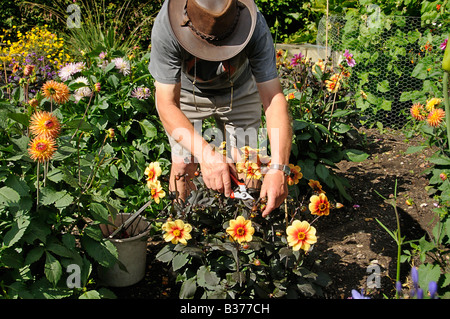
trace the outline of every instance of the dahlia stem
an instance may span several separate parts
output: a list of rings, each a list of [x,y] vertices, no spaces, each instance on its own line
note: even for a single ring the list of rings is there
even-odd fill
[[[37,194],[36,198],[37,196],[36,203],[36,211],[38,210],[39,202],[39,182],[40,168],[39,170],[40,166],[39,160],[37,163]]]
[[[447,146],[450,152],[450,140],[449,142],[450,136],[450,109],[448,91],[448,72],[444,70],[443,83],[443,93],[444,97],[445,113],[446,118],[447,138]]]

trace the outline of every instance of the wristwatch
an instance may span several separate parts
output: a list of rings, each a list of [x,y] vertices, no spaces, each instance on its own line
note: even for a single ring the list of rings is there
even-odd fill
[[[274,169],[281,170],[287,176],[289,176],[291,172],[289,166],[284,164],[271,164],[269,167],[269,169]]]

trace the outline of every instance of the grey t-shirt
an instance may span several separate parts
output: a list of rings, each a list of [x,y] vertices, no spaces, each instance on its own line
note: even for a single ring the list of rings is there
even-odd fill
[[[258,11],[255,30],[248,44],[238,55],[227,61],[217,62],[201,60],[193,56],[181,47],[171,29],[168,16],[168,1],[165,1],[155,20],[152,30],[149,70],[156,81],[167,84],[175,84],[181,81],[181,88],[190,92],[194,89],[201,96],[211,96],[224,94],[229,91],[232,80],[234,88],[239,89],[240,85],[251,79],[252,75],[257,83],[268,81],[277,77],[275,50],[270,31],[262,14]],[[195,89],[192,85],[195,76]]]

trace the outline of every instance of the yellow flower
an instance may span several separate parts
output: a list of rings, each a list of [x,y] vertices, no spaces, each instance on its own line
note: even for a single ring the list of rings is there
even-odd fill
[[[310,246],[317,242],[316,229],[312,226],[306,221],[295,220],[291,225],[287,227],[286,232],[288,236],[287,239],[289,246],[292,246],[294,251],[298,251],[298,250],[302,249],[307,252],[310,248]]]
[[[247,179],[260,179],[262,176],[261,169],[260,171],[260,166],[256,163],[255,163],[247,161],[245,162],[240,162],[236,163],[236,168],[238,173],[245,173]]]
[[[42,137],[51,138],[56,138],[59,134],[61,127],[59,121],[54,114],[44,111],[40,111],[42,112],[37,112],[32,115],[30,121],[30,125],[29,129],[33,135]]]
[[[54,101],[59,104],[63,104],[67,102],[69,99],[69,90],[68,86],[63,83],[60,83],[53,80],[49,80],[43,85],[42,90],[43,95],[48,99]]]
[[[316,70],[316,66],[319,66],[322,72],[324,72],[325,68],[325,64],[323,60],[321,59],[320,59],[313,65],[312,69],[313,73],[317,73]]]
[[[153,162],[149,164],[145,170],[144,174],[148,177],[146,178],[148,187],[150,188],[151,184],[156,182],[158,177],[161,175],[162,171],[160,167],[159,162]]]
[[[338,90],[340,86],[340,81],[339,83],[340,77],[340,75],[339,74],[335,74],[329,78],[331,79],[325,81],[327,89],[329,92],[334,93]]]
[[[426,106],[425,105],[426,110],[430,112],[434,110],[436,106],[437,106],[441,103],[441,99],[437,98],[431,98],[431,99],[427,101]]]
[[[162,230],[166,233],[162,236],[166,242],[173,242],[171,243],[176,244],[179,242],[186,245],[188,240],[192,238],[190,234],[192,230],[192,226],[187,223],[185,224],[182,220],[178,219],[174,221],[169,220],[162,225]]]
[[[254,233],[255,229],[252,226],[252,224],[250,220],[246,220],[243,216],[238,216],[235,220],[231,220],[229,224],[229,226],[226,230],[226,231],[231,237],[231,238],[239,243],[248,242],[252,241],[252,237]]]
[[[291,164],[289,164],[289,165],[291,172],[289,176],[287,178],[288,185],[293,185],[298,184],[299,181],[303,176],[302,172],[301,174],[301,169],[299,166]]]
[[[42,137],[38,136],[32,140],[29,144],[28,151],[31,157],[34,161],[43,162],[47,161],[51,159],[56,149],[55,141],[51,138]]]
[[[437,108],[432,111],[429,114],[427,118],[427,122],[429,126],[435,127],[439,126],[442,122],[445,116],[445,111],[439,108]]]
[[[310,200],[309,209],[311,212],[311,214],[321,216],[325,215],[329,215],[330,204],[325,194],[321,193],[322,194],[311,196]]]
[[[153,183],[148,183],[147,185],[150,190],[150,195],[153,200],[158,204],[160,203],[160,199],[164,197],[165,197],[166,194],[161,185],[159,181],[157,181]]]

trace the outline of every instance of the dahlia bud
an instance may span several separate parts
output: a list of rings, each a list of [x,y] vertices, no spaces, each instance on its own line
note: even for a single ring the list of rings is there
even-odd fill
[[[35,66],[33,65],[26,65],[24,68],[24,75],[27,76],[31,75],[33,73]]]
[[[39,103],[37,99],[34,98],[28,101],[29,105],[35,108],[39,105]]]
[[[108,137],[111,139],[113,139],[115,136],[115,132],[113,128],[111,128],[107,130]]]
[[[439,175],[442,181],[445,181],[447,178],[447,174],[444,172],[443,172]]]
[[[101,88],[101,84],[97,82],[97,83],[94,84],[94,92],[99,92]]]

